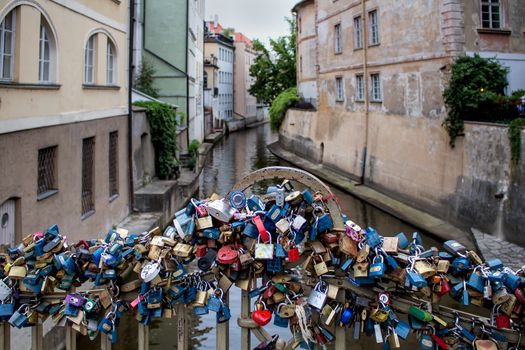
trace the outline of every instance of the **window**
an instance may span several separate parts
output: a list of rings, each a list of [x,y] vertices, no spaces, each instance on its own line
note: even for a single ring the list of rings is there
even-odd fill
[[[114,44],[108,39],[107,45],[106,60],[106,84],[109,85],[115,85],[116,83],[116,50]]]
[[[87,84],[93,84],[95,80],[95,67],[94,63],[95,53],[95,42],[96,34],[91,36],[88,40],[86,44],[85,51],[84,66],[85,70],[84,83]]]
[[[371,74],[371,100],[374,101],[380,101],[382,100],[381,93],[381,88],[380,75],[378,74]]]
[[[108,156],[109,162],[109,194],[110,198],[119,195],[118,186],[118,131],[114,131],[109,134],[109,152]]]
[[[204,89],[207,89],[208,87],[208,73],[205,71],[203,75],[203,85]]]
[[[0,24],[0,80],[13,80],[14,57],[15,39],[16,17],[16,8],[8,13]]]
[[[82,216],[86,216],[94,212],[94,156],[95,138],[93,137],[83,139],[82,152],[82,177],[81,198]]]
[[[57,172],[56,168],[57,162],[56,160],[57,156],[57,146],[53,146],[38,150],[38,178],[37,199],[44,199],[57,192],[58,190],[56,175]]]
[[[335,44],[335,53],[337,54],[342,53],[342,41],[341,34],[342,36],[341,28],[341,24],[338,24],[334,26],[334,31],[335,41],[334,46]]]
[[[371,45],[375,45],[379,44],[379,36],[378,17],[377,10],[376,10],[369,12],[369,31],[370,29],[369,44]]]
[[[358,75],[356,75],[356,100],[361,101],[365,100],[364,99],[364,78],[362,74]]]
[[[482,27],[484,28],[497,29],[501,29],[500,6],[500,0],[482,0],[481,4],[482,20]]]
[[[344,93],[343,78],[341,77],[337,77],[336,80],[336,100],[337,102],[341,102],[344,101]]]
[[[359,16],[354,18],[354,49],[358,49],[362,48],[362,34],[361,17]]]

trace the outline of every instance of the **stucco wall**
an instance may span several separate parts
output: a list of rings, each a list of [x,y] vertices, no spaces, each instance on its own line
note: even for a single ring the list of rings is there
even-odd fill
[[[127,116],[121,116],[80,123],[75,123],[52,127],[36,129],[0,135],[0,180],[0,203],[11,198],[19,198],[21,223],[18,232],[24,234],[42,230],[54,224],[58,224],[62,233],[66,235],[70,241],[99,237],[103,235],[114,225],[119,223],[128,213],[129,193],[127,143]],[[81,206],[82,138],[95,136],[94,185],[94,214],[82,220]],[[38,149],[58,145],[57,172],[58,193],[39,201],[37,199]],[[108,173],[108,154],[109,132],[118,131],[118,172],[119,196],[110,201]],[[19,242],[22,238],[19,233],[15,240]]]
[[[151,132],[149,123],[144,110],[140,108],[135,107],[133,113],[132,137],[133,181],[135,189],[139,188],[150,182],[153,177],[155,177],[155,155],[154,148],[151,142]]]

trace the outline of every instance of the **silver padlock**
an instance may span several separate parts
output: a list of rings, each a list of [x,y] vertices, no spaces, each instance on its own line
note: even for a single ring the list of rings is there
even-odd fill
[[[320,310],[323,308],[327,300],[327,294],[328,286],[325,282],[319,281],[311,292],[307,300],[307,303],[314,308]]]
[[[302,231],[304,228],[307,222],[305,218],[300,215],[297,215],[294,219],[292,223],[292,228],[296,231]]]
[[[141,270],[141,277],[145,283],[152,281],[160,272],[160,263],[155,261],[156,262],[151,262],[144,265]]]
[[[231,221],[234,215],[235,211],[226,201],[222,200],[216,200],[208,203],[207,210],[209,215],[222,222],[227,223]]]
[[[0,302],[4,303],[5,301],[6,300],[11,297],[12,291],[10,287],[4,282],[7,278],[7,277],[2,280],[0,280]]]

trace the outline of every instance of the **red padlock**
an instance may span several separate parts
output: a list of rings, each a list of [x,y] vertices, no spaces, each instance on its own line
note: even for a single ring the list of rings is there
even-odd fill
[[[521,304],[525,304],[525,291],[524,293],[523,289],[517,288],[514,292],[515,297],[516,295],[517,301]]]
[[[217,260],[219,264],[232,264],[238,260],[239,251],[233,246],[232,245],[228,245],[221,248],[220,248],[217,254]]]
[[[435,343],[441,348],[447,350],[445,349],[449,349],[448,345],[440,338],[433,333],[430,334]]]
[[[276,293],[277,289],[274,285],[269,285],[263,293],[263,295],[262,295],[264,299],[268,299],[272,298],[275,293]]]
[[[525,307],[525,305],[524,304],[516,303],[513,310],[513,313],[519,316],[520,315],[522,314]]]
[[[207,251],[207,246],[203,244],[201,245],[197,245],[196,250],[196,257],[200,258],[205,256]]]
[[[205,205],[200,205],[196,207],[196,211],[197,215],[199,218],[203,217],[208,216],[208,212]]]
[[[511,321],[509,316],[505,314],[500,314],[495,317],[496,323],[496,325],[498,329],[511,328]]]
[[[299,260],[300,259],[300,255],[299,250],[295,245],[293,242],[290,244],[290,248],[287,252],[288,256],[287,257],[288,262],[294,262]]]
[[[266,242],[270,240],[270,236],[263,223],[261,217],[257,215],[258,216],[253,217],[252,222],[253,220],[253,222],[257,228],[262,242]]]
[[[442,296],[446,295],[450,292],[451,288],[451,287],[448,281],[444,278],[442,278],[440,283],[441,289],[439,293],[437,294],[440,296]]]
[[[252,318],[258,325],[262,327],[269,323],[271,321],[272,317],[272,313],[268,310],[266,309],[266,305],[261,301],[260,300],[259,304],[263,305],[264,309],[259,310],[255,310],[252,314]]]

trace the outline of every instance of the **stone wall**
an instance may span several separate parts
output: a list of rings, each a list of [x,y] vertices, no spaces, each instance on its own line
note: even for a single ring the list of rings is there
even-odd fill
[[[148,183],[155,177],[155,155],[154,148],[151,142],[151,133],[149,123],[146,116],[145,109],[137,107],[134,107],[133,112],[132,137],[133,181],[135,191]]]
[[[510,147],[506,127],[491,124],[467,123],[464,137],[458,138],[455,149],[449,146],[447,134],[441,125],[441,119],[409,117],[372,111],[369,115],[369,137],[364,176],[364,182],[375,189],[465,228],[474,227],[486,232],[491,232],[519,244],[525,244],[525,234],[521,231],[525,223],[525,163],[525,144],[522,140],[522,161],[518,167],[512,168],[510,162]],[[343,173],[357,181],[363,176],[365,117],[356,112],[328,118],[324,113],[289,109],[281,128],[279,141],[283,147],[309,160]],[[524,131],[521,139],[525,139]]]

